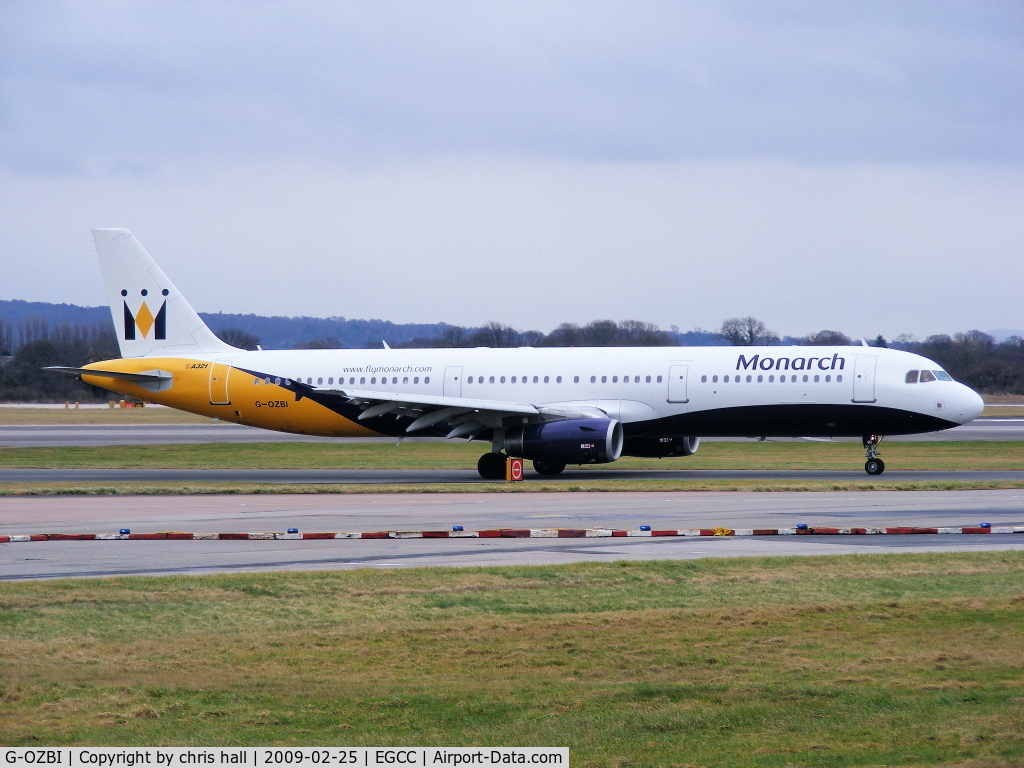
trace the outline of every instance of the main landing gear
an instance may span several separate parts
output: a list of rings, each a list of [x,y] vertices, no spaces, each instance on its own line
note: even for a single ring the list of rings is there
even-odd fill
[[[862,439],[867,459],[865,463],[865,471],[870,475],[879,475],[883,473],[885,469],[885,465],[882,459],[878,458],[878,445],[884,436],[876,435],[865,435]]]
[[[490,452],[482,455],[478,461],[478,472],[483,479],[492,480],[496,480],[505,479],[507,456],[502,453]]]
[[[478,472],[483,479],[494,480],[506,479],[506,462],[508,457],[504,454],[491,452],[482,455],[478,462]],[[558,462],[538,460],[533,460],[533,467],[538,474],[551,476],[560,474],[567,465],[563,462]]]
[[[557,475],[564,471],[566,464],[563,462],[557,462],[538,460],[533,460],[533,466],[536,472],[541,475]]]

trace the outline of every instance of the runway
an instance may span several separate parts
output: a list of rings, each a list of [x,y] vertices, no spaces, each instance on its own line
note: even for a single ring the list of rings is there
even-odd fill
[[[373,494],[348,496],[22,497],[0,498],[0,533],[100,533],[129,528],[136,532],[182,530],[202,532],[283,531],[291,527],[304,531],[447,530],[456,524],[467,528],[639,528],[688,528],[693,527],[782,528],[804,523],[814,526],[907,526],[1024,525],[1024,490],[999,491],[826,493],[761,493],[441,494]],[[0,544],[0,580],[62,577],[436,566],[532,565],[590,561],[863,553],[1024,549],[1024,535],[798,536],[756,538],[464,539],[253,541],[85,541]]]
[[[495,482],[482,479],[475,469],[410,469],[142,469],[120,468],[97,469],[61,468],[1,468],[0,483],[77,483],[156,482],[194,483],[327,484],[402,484],[425,483],[450,484],[482,484]],[[689,481],[712,480],[792,480],[837,482],[918,481],[987,481],[1024,482],[1024,471],[929,471],[887,470],[880,478],[867,475],[862,469],[838,470],[622,470],[602,467],[572,468],[556,476],[541,477],[528,468],[525,481],[541,479],[547,482],[566,483],[600,480],[678,480]]]
[[[138,424],[110,425],[14,425],[0,426],[0,447],[37,447],[215,443],[282,442],[351,442],[355,439],[313,437],[272,431],[221,422],[211,422],[207,424],[142,425]],[[887,437],[887,441],[1024,440],[1024,418],[986,418],[953,429],[916,435]],[[395,438],[373,438],[382,442],[393,442]],[[744,441],[748,438],[730,438],[729,441]],[[710,442],[724,438],[706,438]]]

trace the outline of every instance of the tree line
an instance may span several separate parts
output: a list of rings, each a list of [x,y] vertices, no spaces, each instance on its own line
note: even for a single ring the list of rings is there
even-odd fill
[[[821,330],[802,337],[779,336],[757,318],[728,318],[717,331],[696,330],[681,334],[675,326],[668,332],[649,322],[598,320],[585,324],[563,323],[547,334],[537,331],[519,331],[512,326],[494,321],[475,328],[441,324],[439,336],[422,336],[390,345],[395,348],[548,347],[596,346],[761,345],[851,345],[851,338],[838,330]],[[30,318],[13,323],[0,319],[0,401],[17,402],[103,401],[111,396],[106,391],[85,385],[74,378],[41,370],[52,365],[80,367],[92,362],[120,357],[112,323],[50,323],[42,318]],[[890,342],[880,335],[869,343],[876,346],[888,346],[914,352],[936,361],[958,380],[982,392],[1024,394],[1024,339],[1014,336],[999,342],[981,331],[973,330],[951,335],[933,335],[921,340],[904,333]],[[261,342],[257,335],[239,328],[223,328],[217,334],[228,343],[244,349],[256,349]],[[343,346],[336,337],[327,336],[296,343],[291,348],[339,348]]]
[[[0,401],[19,402],[104,401],[110,397],[109,392],[85,384],[70,376],[43,370],[47,366],[69,366],[80,367],[89,363],[121,356],[112,324],[63,323],[50,325],[45,319],[33,318],[15,324],[0,319]]]

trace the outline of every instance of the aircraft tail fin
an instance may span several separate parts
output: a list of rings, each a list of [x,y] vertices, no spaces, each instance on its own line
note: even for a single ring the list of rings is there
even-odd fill
[[[93,229],[92,232],[122,356],[128,358],[165,355],[212,354],[238,351],[219,339],[206,325],[129,230],[123,229]]]

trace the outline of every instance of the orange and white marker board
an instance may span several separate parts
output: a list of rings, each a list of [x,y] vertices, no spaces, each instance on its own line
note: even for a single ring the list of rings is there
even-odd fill
[[[506,480],[510,482],[523,481],[523,460],[519,458],[509,458],[506,463]]]

